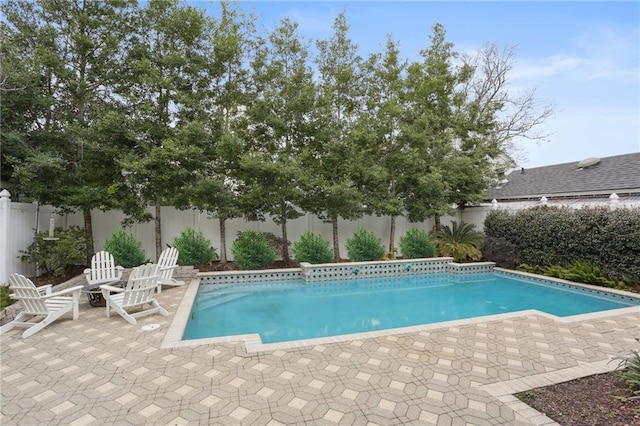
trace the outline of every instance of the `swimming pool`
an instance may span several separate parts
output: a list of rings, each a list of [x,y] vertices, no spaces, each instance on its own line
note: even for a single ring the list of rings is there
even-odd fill
[[[640,299],[616,295],[580,286],[558,285],[550,281],[520,277],[515,274],[492,272],[460,275],[440,273],[308,283],[303,280],[271,281],[242,284],[200,285],[181,339],[186,340],[258,334],[263,343],[285,342],[398,328],[500,314],[534,310],[558,317],[562,317],[639,306]]]

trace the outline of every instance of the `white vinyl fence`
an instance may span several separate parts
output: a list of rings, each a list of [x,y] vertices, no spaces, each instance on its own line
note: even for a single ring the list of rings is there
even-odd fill
[[[4,189],[0,195],[0,285],[6,284],[9,275],[16,272],[30,276],[36,274],[35,265],[19,259],[34,240],[36,232],[48,232],[52,222],[56,228],[66,229],[71,226],[83,227],[83,217],[80,213],[58,214],[54,207],[28,203],[11,202],[9,192]],[[220,255],[219,221],[195,210],[179,210],[172,207],[163,207],[161,211],[162,225],[162,241],[163,247],[171,243],[188,227],[201,231]],[[390,217],[367,216],[355,221],[339,221],[340,243],[341,257],[347,258],[345,243],[360,226],[371,231],[381,238],[384,245],[388,248]],[[120,227],[125,216],[119,211],[103,212],[95,209],[92,213],[94,244],[94,250],[103,250],[105,241]],[[326,240],[332,243],[332,228],[330,223],[325,223],[313,215],[308,214],[287,223],[288,241],[297,242],[306,230],[321,233]],[[226,222],[227,258],[232,261],[231,245],[239,232],[248,229],[274,233],[280,237],[282,229],[271,220],[263,222],[250,222],[243,219],[233,219]],[[126,230],[133,233],[142,244],[143,249],[150,260],[156,260],[154,224],[153,222],[135,224]],[[396,221],[395,244],[412,225],[430,231],[434,225],[431,219],[421,223],[409,223],[405,218],[399,217]],[[447,225],[453,220],[461,220],[460,213],[457,218],[453,217],[443,218],[442,223]],[[481,229],[485,214],[478,215],[477,229]],[[44,244],[57,244],[54,239]],[[149,213],[155,212],[150,208]]]
[[[84,227],[82,215],[78,213],[58,214],[55,208],[34,203],[12,203],[8,190],[1,190],[0,195],[0,285],[5,285],[10,274],[15,272],[31,276],[37,273],[35,265],[19,259],[34,240],[36,232],[47,232],[52,224],[56,227],[66,229],[71,226]],[[163,247],[171,243],[188,227],[201,231],[220,255],[219,221],[195,210],[179,210],[172,207],[161,207]],[[457,210],[455,216],[442,218],[441,223],[446,226],[454,220],[475,224],[477,230],[482,232],[487,214],[494,209],[525,209],[539,204],[548,204],[545,198],[538,201],[486,204]],[[388,248],[390,223],[390,217],[367,216],[355,221],[339,220],[340,255],[347,258],[345,243],[359,227],[372,231],[381,238],[384,246]],[[96,210],[92,212],[94,244],[95,251],[103,250],[105,241],[120,227],[125,216],[119,211],[104,212]],[[323,222],[313,215],[308,214],[287,223],[288,240],[295,243],[307,229],[319,233],[332,244],[332,225]],[[227,259],[232,260],[231,246],[238,232],[249,229],[272,233],[281,237],[281,228],[271,220],[263,222],[251,222],[241,219],[233,219],[226,222]],[[635,197],[619,202],[617,195],[613,194],[607,201],[588,200],[549,201],[548,205],[562,205],[574,208],[608,204],[611,208],[640,207],[640,198]],[[156,260],[154,221],[136,224],[126,230],[133,233],[142,244],[143,249],[150,260]],[[420,223],[410,223],[400,216],[396,221],[395,245],[412,225],[430,231],[433,227],[433,219]],[[54,239],[45,244],[56,244]],[[147,211],[153,214],[155,210],[151,208]]]

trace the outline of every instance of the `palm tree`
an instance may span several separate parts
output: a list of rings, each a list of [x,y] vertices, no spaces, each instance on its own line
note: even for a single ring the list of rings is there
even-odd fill
[[[435,240],[439,255],[445,257],[453,257],[455,262],[474,261],[480,260],[482,256],[480,249],[484,235],[480,232],[475,230],[475,225],[462,222],[458,225],[457,221],[452,221],[452,227],[446,226],[441,227],[440,230],[435,232]]]

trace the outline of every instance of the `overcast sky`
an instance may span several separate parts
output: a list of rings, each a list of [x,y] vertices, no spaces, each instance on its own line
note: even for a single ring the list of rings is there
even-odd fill
[[[510,1],[493,2],[463,1],[434,2],[430,1],[299,1],[295,2],[243,1],[241,7],[258,15],[259,28],[264,33],[276,26],[280,19],[288,17],[299,24],[300,33],[308,39],[317,40],[331,37],[333,20],[345,9],[352,41],[358,45],[361,56],[382,50],[388,33],[399,43],[404,58],[416,59],[419,51],[429,46],[429,38],[434,24],[443,23],[449,41],[453,43],[457,52],[466,53],[486,44],[494,44],[499,47],[516,46],[516,65],[511,74],[512,88],[536,88],[539,101],[553,104],[555,115],[546,122],[544,130],[550,133],[549,142],[534,143],[526,141],[520,143],[519,165],[527,168],[576,161],[589,157],[603,157],[640,151],[640,1],[613,2],[541,1],[532,2]],[[207,8],[215,15],[219,8],[214,2],[202,0],[190,2],[196,6]]]

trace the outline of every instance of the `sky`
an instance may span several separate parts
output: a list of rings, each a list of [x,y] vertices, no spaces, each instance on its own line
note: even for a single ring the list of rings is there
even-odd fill
[[[553,105],[554,115],[545,121],[540,130],[549,135],[545,141],[518,140],[515,156],[519,166],[527,168],[578,161],[591,157],[601,157],[640,152],[640,1],[607,2],[587,1],[500,1],[496,2],[474,1],[301,1],[241,1],[242,8],[258,16],[258,31],[266,36],[285,16],[298,23],[300,34],[310,40],[328,39],[333,35],[332,25],[336,16],[345,10],[351,40],[358,45],[360,54],[365,57],[374,52],[382,52],[388,34],[399,43],[402,57],[417,61],[420,49],[429,48],[433,26],[437,23],[444,25],[447,41],[454,43],[454,50],[462,54],[471,53],[484,45],[492,44],[501,49],[515,46],[515,65],[509,75],[509,87],[514,90],[535,89],[538,102]],[[194,6],[207,9],[215,15],[220,6],[208,0],[190,1]]]

